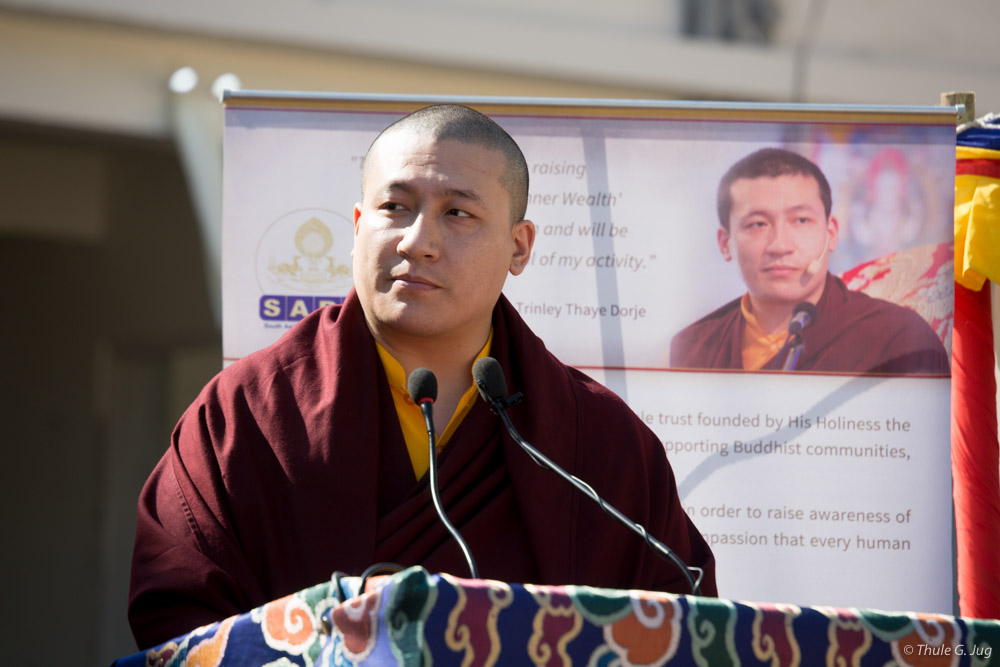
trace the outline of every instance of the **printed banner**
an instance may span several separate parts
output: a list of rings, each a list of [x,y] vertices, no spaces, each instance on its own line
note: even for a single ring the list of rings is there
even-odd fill
[[[720,594],[732,599],[941,612],[952,611],[951,506],[948,361],[953,310],[952,236],[954,117],[939,109],[784,107],[502,100],[493,98],[467,101],[505,126],[526,154],[531,179],[528,215],[538,229],[530,264],[521,276],[509,279],[504,293],[558,357],[618,391],[662,439],[677,479],[683,503],[716,551]],[[342,300],[351,287],[352,209],[360,197],[360,163],[375,134],[396,118],[433,100],[317,96],[294,98],[236,94],[226,102],[223,281],[224,354],[228,363],[270,343],[314,309]],[[824,294],[802,332],[803,348],[789,347],[786,334],[767,337],[768,304],[788,298],[788,290]],[[786,164],[789,154],[818,171],[820,176]],[[793,357],[797,372],[781,372],[781,362]],[[731,168],[735,185],[719,187]]]

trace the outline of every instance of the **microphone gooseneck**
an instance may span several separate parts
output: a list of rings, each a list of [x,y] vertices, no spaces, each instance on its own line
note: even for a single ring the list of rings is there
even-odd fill
[[[654,553],[675,565],[685,577],[694,595],[700,595],[700,582],[705,572],[700,568],[688,566],[668,547],[654,537],[642,526],[634,522],[601,498],[589,484],[564,470],[524,440],[513,425],[507,413],[507,407],[521,401],[520,393],[506,398],[506,383],[503,371],[496,359],[484,356],[473,365],[473,377],[480,394],[502,421],[512,439],[541,467],[555,473],[565,481],[599,505],[604,512],[640,536]]]
[[[442,522],[461,548],[473,579],[479,579],[478,570],[468,545],[448,518],[441,503],[438,485],[438,477],[436,451],[436,435],[433,420],[433,405],[437,395],[437,381],[433,372],[425,368],[418,368],[411,373],[407,381],[407,390],[412,400],[421,408],[428,434],[429,458],[429,483],[433,505]]]

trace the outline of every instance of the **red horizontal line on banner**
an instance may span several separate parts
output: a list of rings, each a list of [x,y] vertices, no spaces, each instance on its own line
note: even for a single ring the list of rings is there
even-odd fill
[[[868,373],[846,372],[812,371],[789,371],[761,369],[757,370],[731,369],[707,369],[685,368],[649,367],[621,366],[602,366],[578,365],[570,363],[573,368],[583,371],[597,370],[602,371],[619,371],[664,372],[674,373],[674,372],[710,374],[730,374],[734,373],[743,374],[798,375],[812,375],[846,377],[858,376],[883,377],[895,377],[937,379],[951,378],[951,374],[918,374]]]

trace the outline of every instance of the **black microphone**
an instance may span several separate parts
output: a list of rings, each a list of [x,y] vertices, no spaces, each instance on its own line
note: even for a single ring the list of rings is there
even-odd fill
[[[792,317],[788,328],[788,332],[791,337],[798,334],[816,322],[818,315],[818,310],[811,302],[801,302],[794,306],[792,313]]]
[[[647,532],[644,527],[634,522],[601,498],[590,485],[564,470],[522,438],[513,425],[507,413],[507,407],[520,401],[521,397],[519,393],[509,398],[505,397],[507,389],[503,371],[496,359],[489,357],[483,357],[476,361],[473,367],[473,377],[479,393],[501,419],[511,437],[538,465],[555,473],[600,506],[604,512],[641,537],[655,554],[673,563],[683,574],[689,584],[694,595],[700,595],[700,582],[705,572],[700,568],[688,566],[668,547]],[[697,572],[697,577],[693,576],[692,571]]]
[[[407,382],[407,390],[411,398],[421,409],[427,429],[429,448],[429,483],[434,507],[442,522],[460,546],[471,573],[471,578],[475,579],[479,578],[477,567],[467,544],[459,532],[449,520],[443,508],[439,495],[437,473],[436,444],[436,437],[433,419],[433,405],[437,395],[437,381],[433,372],[425,368],[418,368],[411,373]]]
[[[505,377],[502,369],[497,361],[491,357],[484,357],[477,360],[474,364],[472,370],[473,379],[482,398],[490,404],[495,400],[499,400],[505,398],[507,390]]]
[[[437,395],[437,384],[436,377],[430,369],[422,368],[418,368],[411,373],[407,382],[407,390],[412,400],[417,404],[421,406],[422,411],[425,404],[427,405],[427,410],[430,411]]]
[[[807,328],[815,323],[818,317],[818,310],[811,302],[800,302],[793,307],[792,316],[788,328],[788,335],[784,344],[774,358],[776,361],[785,352],[785,359],[781,371],[794,371],[803,350],[804,342],[801,333]]]

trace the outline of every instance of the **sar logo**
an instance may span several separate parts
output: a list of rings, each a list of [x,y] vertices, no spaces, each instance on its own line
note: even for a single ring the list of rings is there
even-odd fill
[[[353,284],[351,253],[353,242],[353,225],[347,218],[332,211],[321,209],[300,209],[288,213],[272,223],[260,240],[256,254],[256,273],[262,293],[293,290],[299,293],[345,294]]]

